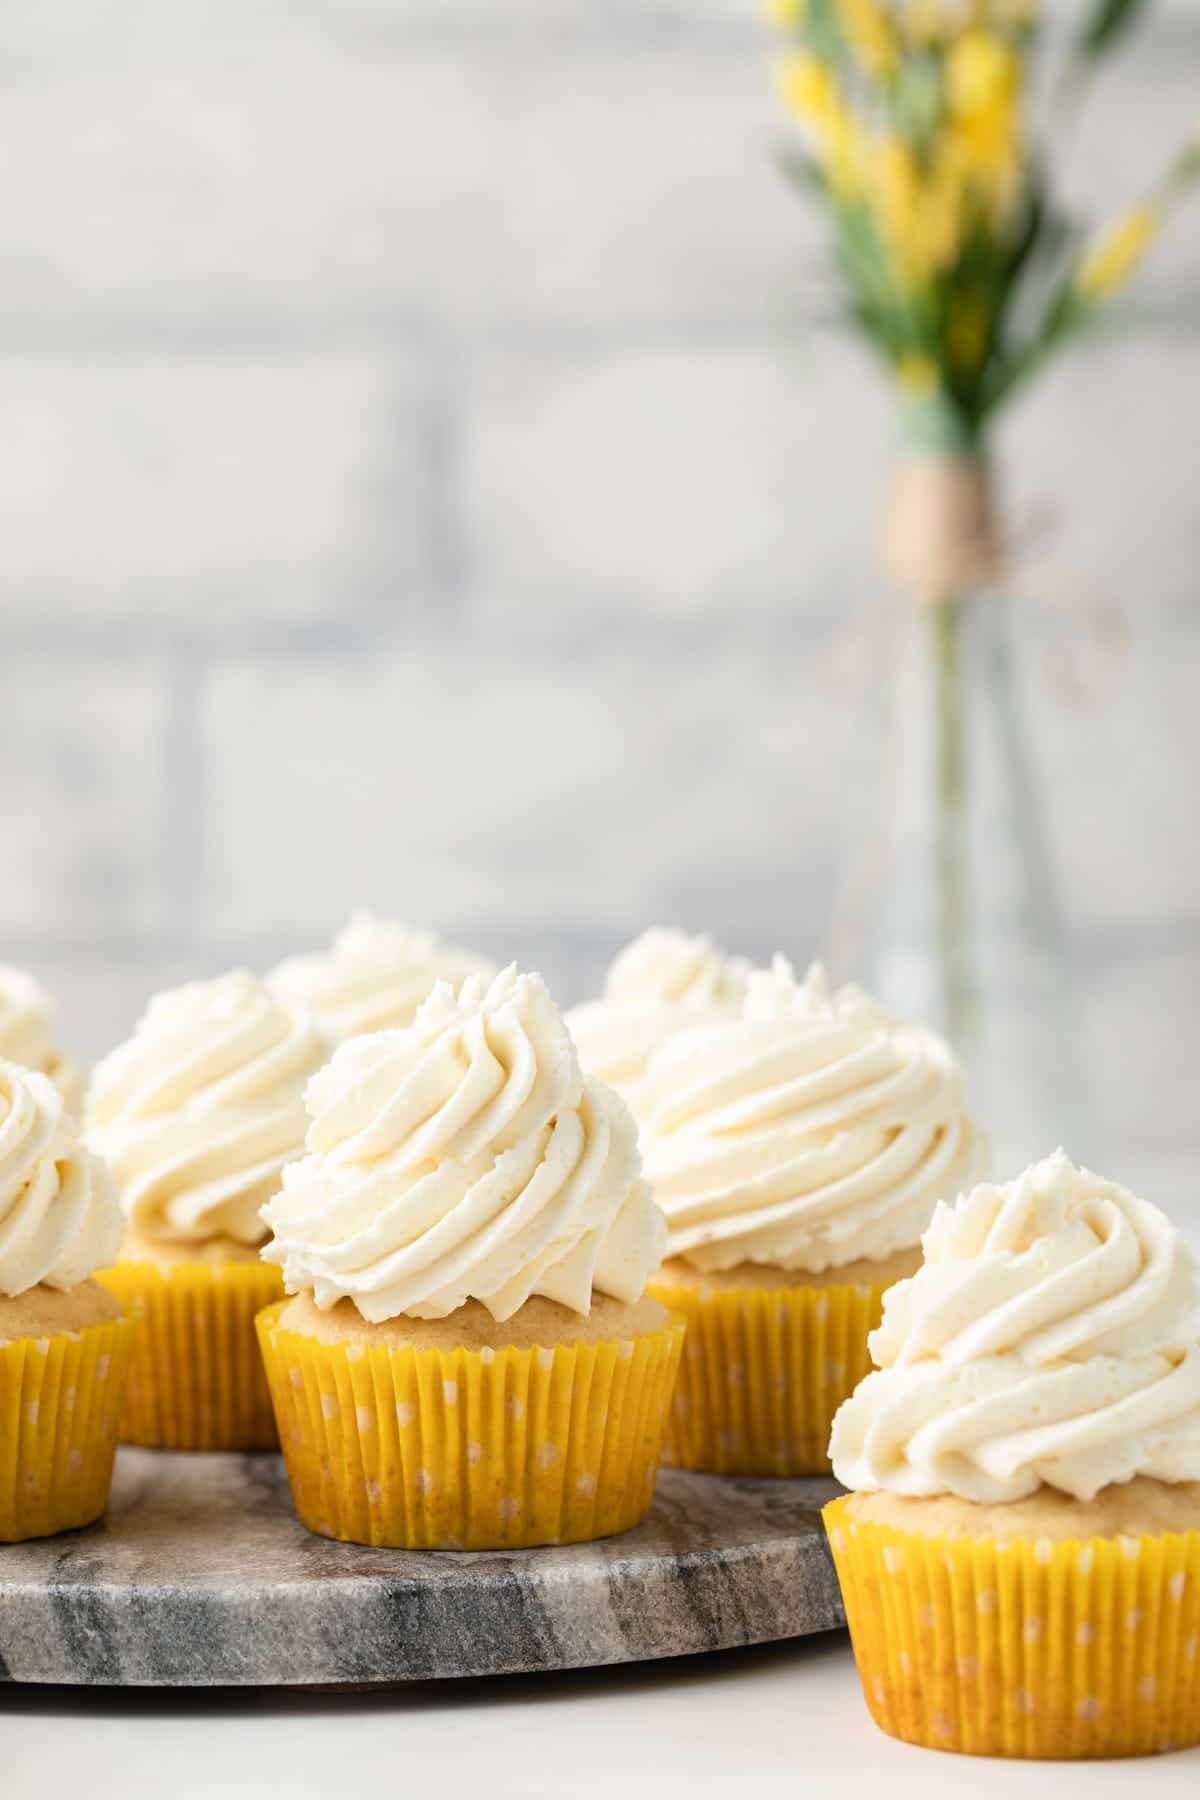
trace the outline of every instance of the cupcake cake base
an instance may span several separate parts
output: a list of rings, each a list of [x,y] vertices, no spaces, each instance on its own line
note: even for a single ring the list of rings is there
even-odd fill
[[[39,1286],[13,1299],[0,1299],[0,1542],[11,1543],[51,1535],[91,1523],[104,1512],[112,1475],[122,1397],[136,1330],[107,1293],[90,1280],[65,1293]]]
[[[397,1319],[380,1326],[366,1323],[348,1301],[322,1314],[306,1296],[265,1311],[257,1325],[296,1510],[304,1525],[320,1535],[366,1544],[425,1549],[515,1548],[599,1538],[628,1529],[644,1516],[653,1494],[665,1421],[682,1345],[683,1327],[651,1299],[629,1306],[598,1296],[587,1318],[545,1300],[531,1300],[502,1326],[474,1302],[442,1320]]]
[[[668,1425],[663,1461],[678,1467],[737,1475],[817,1476],[830,1473],[828,1446],[834,1412],[871,1367],[866,1338],[879,1323],[885,1289],[914,1272],[921,1259],[917,1248],[881,1262],[861,1261],[813,1275],[744,1263],[724,1272],[702,1272],[677,1258],[669,1260],[651,1280],[648,1291],[686,1321],[687,1333],[682,1364]]]
[[[863,1492],[831,1502],[824,1514],[867,1705],[882,1730],[912,1743],[980,1755],[1069,1759],[1139,1755],[1200,1743],[1200,1484],[1166,1485],[1140,1477],[1082,1504],[1044,1490],[1026,1502],[988,1508],[948,1497],[926,1500]]]
[[[122,1260],[96,1276],[140,1327],[120,1427],[121,1442],[147,1447],[194,1451],[253,1451],[279,1448],[274,1418],[254,1328],[256,1314],[283,1295],[279,1269],[261,1262],[257,1249],[222,1241],[200,1246],[153,1245],[127,1237]]]

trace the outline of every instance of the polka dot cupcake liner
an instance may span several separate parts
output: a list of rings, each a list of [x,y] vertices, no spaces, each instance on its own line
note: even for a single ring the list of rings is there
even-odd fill
[[[685,1319],[687,1331],[682,1365],[668,1424],[663,1461],[682,1468],[738,1475],[814,1476],[830,1473],[828,1446],[834,1413],[872,1366],[866,1339],[881,1319],[884,1286],[870,1284],[729,1289],[715,1292],[650,1282],[649,1292]]]
[[[641,1521],[653,1496],[664,1426],[684,1333],[678,1322],[628,1340],[548,1348],[438,1351],[344,1343],[333,1345],[279,1327],[276,1306],[259,1317],[258,1330],[295,1505],[302,1523],[320,1535],[370,1545],[420,1549],[516,1548],[593,1539],[626,1530]]]
[[[41,1338],[22,1338],[0,1346],[0,1542],[12,1543],[90,1524],[104,1512],[111,1482],[123,1392],[136,1331],[130,1320],[124,1319]]]
[[[95,1276],[139,1325],[120,1428],[121,1441],[132,1445],[193,1451],[242,1451],[278,1449],[278,1437],[254,1325],[256,1314],[283,1295],[281,1271],[260,1262],[180,1263],[167,1274],[148,1263],[121,1262]]]
[[[1024,1539],[1009,1541],[930,1536],[851,1518],[843,1498],[825,1507],[824,1517],[842,1590],[854,1651],[869,1711],[883,1731],[914,1744],[977,1755],[1074,1759],[1138,1755],[1200,1743],[1200,1532],[1087,1540]]]

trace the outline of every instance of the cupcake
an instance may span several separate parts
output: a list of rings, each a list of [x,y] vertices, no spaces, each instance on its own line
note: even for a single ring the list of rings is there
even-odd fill
[[[259,1319],[260,1336],[297,1512],[311,1531],[354,1542],[415,1548],[515,1547],[602,1537],[637,1524],[650,1502],[683,1330],[643,1289],[664,1248],[665,1224],[641,1176],[634,1123],[622,1102],[598,1082],[582,1077],[571,1039],[540,978],[507,969],[493,983],[438,984],[409,1028],[349,1039],[309,1085],[307,1155],[284,1170],[281,1190],[264,1211],[273,1235],[263,1254],[280,1265],[290,1301]]]
[[[406,925],[359,912],[337,936],[328,952],[302,955],[285,960],[267,977],[269,985],[289,1003],[307,1009],[332,1045],[352,1036],[411,1025],[417,1010],[440,979],[457,988],[471,975],[490,980],[495,971],[484,959],[440,942],[431,933],[413,930]]]
[[[80,1144],[76,1126],[57,1087],[43,1074],[0,1060],[0,1542],[19,1541],[89,1524],[104,1512],[111,1480],[121,1402],[135,1330],[111,1295],[89,1277],[113,1257],[121,1239],[121,1218],[114,1181],[101,1159]]]
[[[911,1742],[979,1754],[1069,1758],[1134,1754],[1200,1742],[1200,1358],[1193,1260],[1160,1210],[1072,1163],[1059,1151],[1006,1186],[983,1185],[938,1212],[925,1239],[926,1262],[914,1277],[891,1290],[871,1347],[877,1364],[836,1416],[831,1445],[835,1474],[854,1492],[827,1507],[825,1515],[868,1706],[882,1729]]]
[[[819,965],[799,984],[783,958],[769,970],[752,973],[740,1018],[676,1034],[653,1056],[637,1097],[646,1174],[669,1221],[668,1259],[650,1290],[687,1320],[688,1337],[668,1434],[666,1459],[684,1467],[740,1474],[812,1475],[829,1472],[828,1435],[834,1412],[869,1367],[867,1337],[879,1319],[883,1291],[918,1266],[919,1242],[939,1199],[955,1195],[981,1172],[982,1144],[965,1106],[962,1075],[948,1047],[932,1033],[891,1019],[854,987],[833,994]]]
[[[266,1235],[260,1209],[278,1187],[282,1166],[302,1150],[305,1128],[303,1085],[329,1052],[307,1014],[285,1002],[247,972],[182,987],[154,998],[131,1039],[98,1064],[88,1096],[87,1141],[108,1160],[116,1178],[127,1225],[120,1260],[99,1277],[141,1325],[121,1430],[126,1443],[191,1450],[245,1450],[273,1447],[277,1441],[253,1325],[255,1313],[283,1294],[277,1271],[264,1267],[258,1253]]]
[[[706,936],[692,936],[678,929],[650,928],[618,954],[607,973],[602,997],[571,1009],[565,1017],[585,1071],[620,1092],[636,1113],[636,1089],[645,1075],[652,1054],[678,1032],[699,1025],[738,1017],[751,967],[744,959],[728,956]]]
[[[0,1058],[26,1069],[47,1075],[58,1088],[69,1112],[77,1114],[83,1101],[83,1080],[78,1069],[62,1052],[55,1042],[52,1025],[52,1008],[47,994],[33,977],[11,966],[0,964]]]

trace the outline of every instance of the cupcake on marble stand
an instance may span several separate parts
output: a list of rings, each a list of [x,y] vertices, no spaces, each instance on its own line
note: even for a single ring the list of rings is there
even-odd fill
[[[0,1060],[0,1543],[41,1537],[90,1523],[105,1510],[111,1480],[122,1399],[135,1330],[111,1295],[89,1277],[111,1259],[120,1241],[122,1222],[113,1179],[101,1159],[82,1146],[60,1092],[46,1076]]]
[[[1200,1743],[1200,1360],[1194,1263],[1178,1233],[1160,1210],[1057,1153],[1005,1186],[983,1185],[938,1213],[926,1237],[924,1266],[889,1293],[871,1348],[877,1364],[837,1415],[831,1445],[835,1473],[853,1492],[827,1506],[825,1516],[868,1707],[886,1733],[930,1747],[996,1756],[1072,1758],[1130,1755]]]
[[[141,1325],[121,1427],[122,1441],[147,1447],[217,1451],[276,1448],[274,1421],[254,1331],[255,1314],[283,1293],[278,1271],[263,1265],[259,1252],[266,1235],[260,1209],[278,1186],[281,1168],[302,1148],[305,1128],[303,1085],[328,1055],[328,1047],[305,1012],[285,1002],[249,973],[237,972],[163,993],[153,1000],[131,1039],[97,1065],[86,1105],[86,1140],[108,1160],[116,1178],[127,1225],[119,1259],[99,1279]]]
[[[332,1046],[356,1035],[411,1025],[417,1010],[439,980],[457,988],[472,975],[488,981],[496,970],[483,958],[440,941],[432,933],[359,911],[336,936],[328,951],[302,954],[283,961],[267,976],[268,984],[290,1004],[307,1010]]]
[[[606,976],[602,996],[571,1009],[565,1017],[585,1071],[619,1092],[638,1116],[637,1093],[654,1053],[681,1031],[739,1017],[752,965],[747,960],[726,954],[709,936],[653,926],[627,945],[613,961]]]
[[[668,1433],[666,1460],[683,1467],[729,1474],[797,1476],[829,1473],[828,1435],[835,1411],[870,1367],[867,1339],[879,1319],[884,1292],[920,1263],[919,1241],[939,1200],[956,1195],[981,1174],[986,1150],[966,1106],[961,1070],[947,1045],[933,1033],[891,1018],[854,987],[833,994],[819,965],[799,983],[783,957],[770,970],[751,972],[739,1018],[675,1033],[652,1057],[636,1096],[646,1174],[669,1222],[668,1258],[650,1290],[687,1321],[687,1342]]]
[[[409,1028],[350,1039],[309,1084],[307,1155],[285,1168],[281,1189],[264,1211],[272,1236],[262,1255],[281,1266],[290,1300],[259,1318],[260,1337],[297,1512],[311,1531],[353,1542],[414,1548],[513,1548],[602,1537],[636,1525],[650,1504],[683,1328],[644,1289],[662,1254],[666,1225],[641,1175],[635,1127],[623,1102],[580,1070],[571,1037],[539,977],[509,969],[491,981],[437,986]]]

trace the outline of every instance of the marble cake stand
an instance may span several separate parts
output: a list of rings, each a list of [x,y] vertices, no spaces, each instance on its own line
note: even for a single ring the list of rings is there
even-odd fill
[[[281,1461],[275,1456],[195,1456],[122,1450],[108,1516],[94,1528],[0,1549],[0,1681],[140,1685],[329,1685],[555,1670],[723,1649],[823,1631],[844,1623],[836,1580],[820,1527],[819,1506],[836,1490],[831,1482],[726,1479],[664,1470],[651,1515],[632,1533],[595,1544],[506,1553],[412,1553],[348,1547],[307,1534],[293,1516]]]

